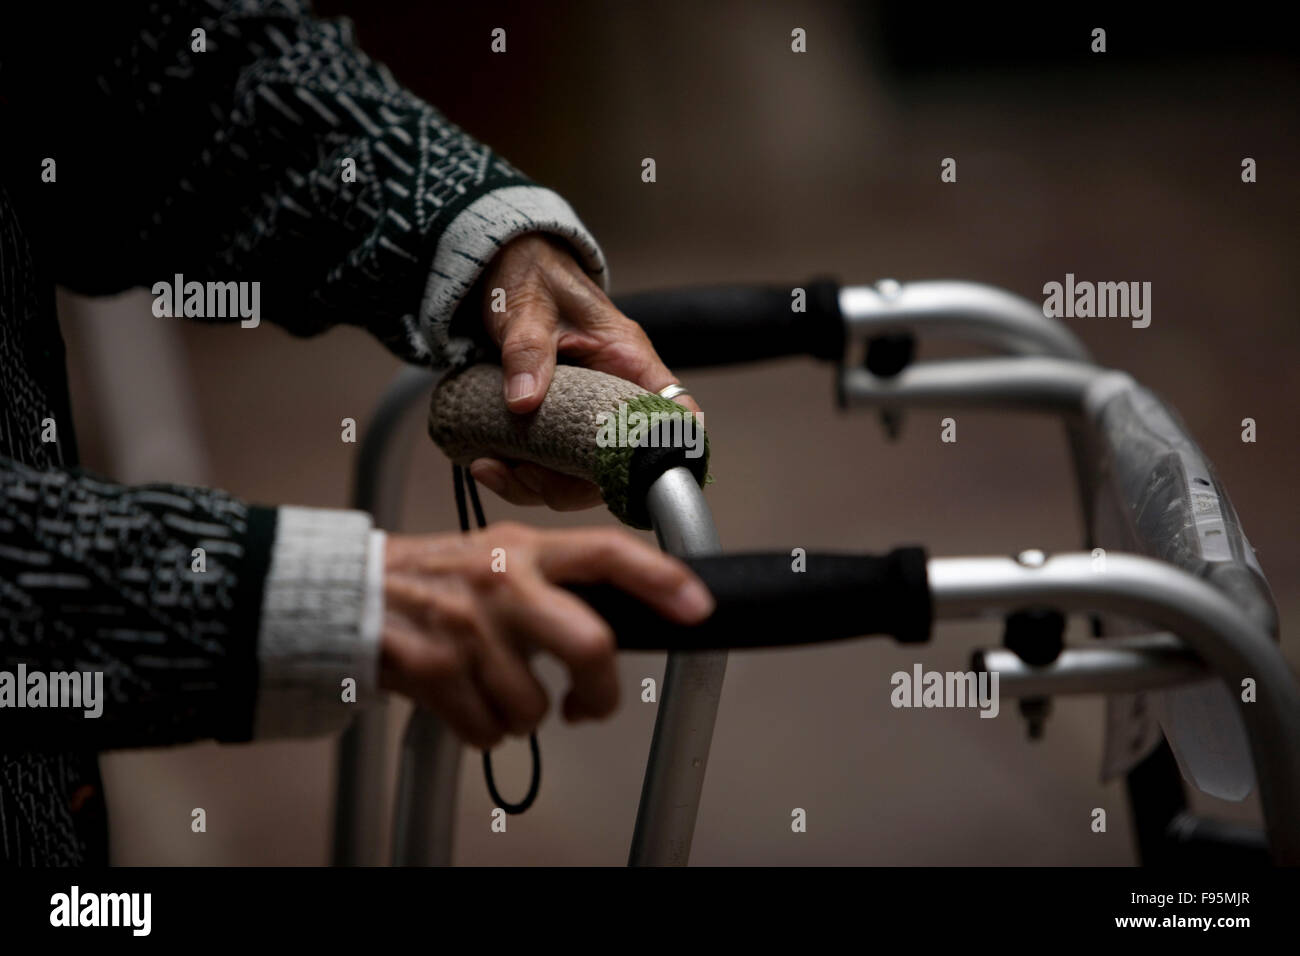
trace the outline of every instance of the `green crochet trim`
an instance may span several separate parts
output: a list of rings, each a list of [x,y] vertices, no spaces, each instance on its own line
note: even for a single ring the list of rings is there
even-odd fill
[[[623,403],[624,413],[618,407],[610,411],[610,419],[598,425],[593,476],[610,511],[624,523],[643,528],[648,526],[631,518],[628,507],[630,464],[640,442],[646,440],[645,433],[655,414],[681,417],[683,429],[689,420],[691,427],[696,427],[692,413],[675,402],[653,394],[643,394]],[[703,436],[703,457],[706,474],[704,485],[714,480],[707,472],[709,444],[706,432]],[[644,419],[634,420],[634,413],[639,413]]]

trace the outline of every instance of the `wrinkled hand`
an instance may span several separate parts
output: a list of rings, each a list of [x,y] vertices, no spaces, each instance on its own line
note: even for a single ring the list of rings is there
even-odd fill
[[[563,716],[570,722],[608,716],[619,701],[614,638],[606,622],[581,600],[558,584],[607,582],[636,597],[666,617],[683,624],[696,624],[713,612],[714,599],[686,565],[621,529],[539,530],[511,523],[498,523],[468,535],[389,536],[386,543],[380,685],[433,710],[474,747],[491,748],[507,733],[525,735],[538,725],[550,706],[546,693],[528,663],[537,649],[553,654],[566,666],[572,682],[563,702]]]
[[[503,248],[485,272],[483,317],[486,329],[501,349],[507,406],[520,415],[535,410],[548,392],[558,352],[587,367],[632,381],[654,393],[677,381],[658,356],[642,328],[620,312],[583,270],[566,245],[551,236],[533,233],[516,238]],[[574,510],[600,504],[599,490],[589,482],[530,463],[511,465],[486,457],[471,463],[470,474],[478,481],[515,505],[545,504],[556,510]],[[495,289],[504,289],[505,312],[492,311]],[[688,395],[676,400],[693,413],[701,410]]]

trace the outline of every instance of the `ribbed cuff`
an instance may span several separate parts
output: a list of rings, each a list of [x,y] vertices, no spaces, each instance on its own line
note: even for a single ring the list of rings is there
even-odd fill
[[[281,506],[264,593],[258,643],[259,684],[254,733],[257,738],[319,735],[343,729],[362,706],[376,702],[379,636],[382,613],[382,533],[372,532],[370,516],[362,512]],[[356,681],[355,702],[344,699],[344,679]]]
[[[457,308],[502,246],[517,236],[537,231],[560,236],[570,243],[587,273],[603,288],[608,288],[608,271],[604,256],[595,240],[566,201],[553,191],[537,186],[511,186],[493,190],[471,203],[451,222],[439,240],[419,314],[417,334],[420,340],[412,344],[421,354],[430,353],[434,364],[440,367],[458,366],[470,358],[476,344],[469,338],[450,335],[450,325]]]

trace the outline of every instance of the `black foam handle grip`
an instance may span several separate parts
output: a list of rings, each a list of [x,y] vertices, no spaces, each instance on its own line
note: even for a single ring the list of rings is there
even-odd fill
[[[838,302],[839,284],[823,278],[797,286],[722,286],[636,293],[619,296],[614,300],[620,309],[643,327],[666,365],[673,369],[718,366],[776,358],[806,355],[838,362],[844,355],[846,333]],[[797,289],[803,289],[803,311],[795,311]]]
[[[576,586],[571,589],[611,624],[620,650],[692,650],[786,646],[874,635],[889,635],[903,642],[920,642],[929,639],[933,614],[923,549],[905,546],[882,556],[813,553],[801,559],[782,552],[685,558],[713,595],[718,605],[709,619],[693,627],[667,621],[629,595],[610,586]]]

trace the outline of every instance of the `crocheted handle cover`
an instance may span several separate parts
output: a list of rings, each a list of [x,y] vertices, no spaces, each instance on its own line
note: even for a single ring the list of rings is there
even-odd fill
[[[702,485],[707,475],[708,443],[702,427],[687,409],[618,377],[575,366],[558,366],[546,397],[536,411],[526,416],[510,412],[504,402],[502,369],[496,365],[476,365],[445,378],[433,393],[428,428],[431,438],[452,461],[463,466],[480,457],[532,462],[597,484],[608,507],[621,521],[640,528],[651,527],[643,498],[652,481],[670,467],[688,466]]]

